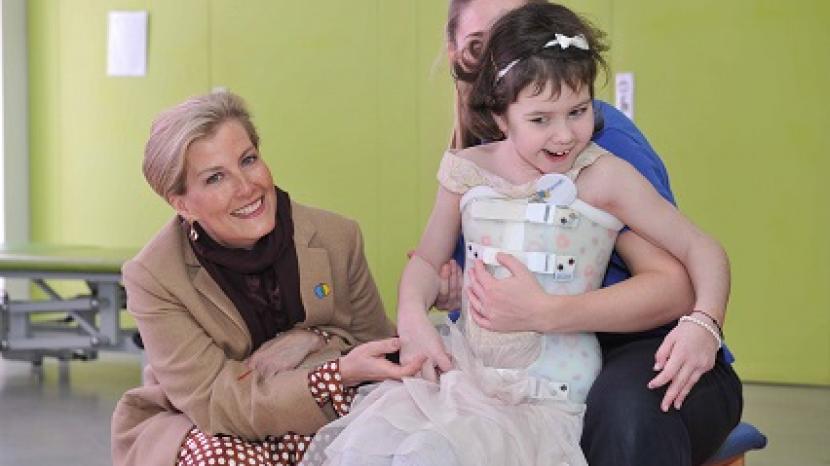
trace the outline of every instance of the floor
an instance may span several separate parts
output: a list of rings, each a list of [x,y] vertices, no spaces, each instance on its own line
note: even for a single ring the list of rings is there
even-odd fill
[[[73,466],[111,466],[109,441],[110,433],[110,417],[115,404],[125,390],[140,383],[140,359],[137,355],[107,354],[92,362],[70,362],[68,379],[61,384],[57,362],[52,357],[45,360],[42,374],[33,371],[30,364],[0,359],[0,466]]]
[[[109,447],[109,420],[114,405],[124,390],[139,383],[140,359],[134,355],[109,353],[92,362],[70,362],[68,379],[62,382],[58,365],[54,360],[47,360],[40,374],[27,363],[0,359],[0,466],[102,466],[111,465]],[[770,439],[766,449],[748,453],[747,466],[811,466],[830,465],[830,388],[793,387],[747,384],[744,389],[745,405],[744,420],[756,425]]]
[[[756,426],[768,439],[768,444],[765,449],[748,453],[746,457],[746,465],[751,466],[815,466],[830,465],[830,387],[800,387],[754,384],[744,384],[744,407],[743,420]]]

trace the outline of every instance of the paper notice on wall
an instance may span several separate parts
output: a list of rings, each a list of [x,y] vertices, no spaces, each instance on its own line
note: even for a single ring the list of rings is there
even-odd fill
[[[108,18],[108,49],[107,76],[145,76],[147,60],[147,33],[148,15],[147,11],[110,11]]]
[[[633,73],[629,72],[615,74],[615,107],[632,120],[634,119],[634,92],[635,86]]]

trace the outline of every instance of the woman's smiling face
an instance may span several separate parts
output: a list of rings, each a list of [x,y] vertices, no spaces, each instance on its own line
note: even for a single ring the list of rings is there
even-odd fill
[[[220,124],[214,134],[194,141],[186,151],[185,194],[171,196],[170,203],[182,217],[191,222],[196,221],[216,241],[225,246],[235,248],[251,248],[258,240],[272,231],[275,227],[276,197],[272,176],[269,169],[262,159],[243,126],[237,120],[229,120]]]

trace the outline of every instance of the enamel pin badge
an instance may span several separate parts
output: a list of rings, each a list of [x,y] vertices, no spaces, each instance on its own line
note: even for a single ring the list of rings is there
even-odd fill
[[[315,286],[313,290],[315,296],[319,299],[323,299],[331,294],[331,288],[328,284],[324,283],[320,283]]]

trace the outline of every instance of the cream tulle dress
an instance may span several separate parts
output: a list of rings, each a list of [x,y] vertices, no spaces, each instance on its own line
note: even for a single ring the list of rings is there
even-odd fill
[[[320,429],[302,464],[377,465],[559,465],[586,465],[579,445],[585,397],[601,366],[600,348],[594,334],[542,334],[534,332],[496,333],[479,328],[467,315],[465,298],[460,321],[439,329],[453,358],[454,369],[442,375],[438,384],[418,378],[384,382],[363,390],[364,395],[353,404],[351,413]],[[446,153],[438,173],[439,182],[447,189],[461,195],[462,226],[467,248],[466,270],[470,270],[474,259],[481,259],[497,279],[510,274],[494,260],[496,252],[509,252],[530,268],[548,294],[575,294],[599,288],[617,235],[623,225],[614,217],[578,199],[574,182],[580,171],[606,152],[592,143],[577,157],[573,169],[564,175],[550,174],[523,185],[515,185],[450,152]]]

